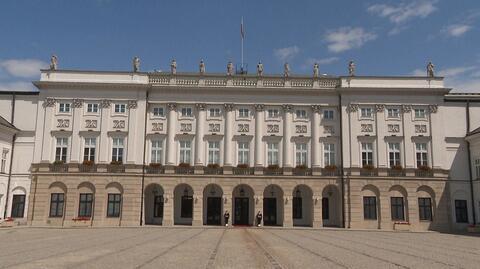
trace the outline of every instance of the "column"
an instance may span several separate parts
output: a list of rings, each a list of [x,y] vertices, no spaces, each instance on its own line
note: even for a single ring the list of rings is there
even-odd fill
[[[202,103],[198,103],[197,105],[196,103],[197,113],[196,125],[195,148],[195,157],[194,162],[195,166],[203,166],[205,165],[204,156],[205,156],[204,151],[204,145],[203,138],[205,133],[204,128],[205,130],[206,118],[206,105]]]
[[[176,129],[177,115],[176,111],[177,107],[176,103],[169,103],[167,104],[168,110],[167,135],[167,143],[166,147],[167,151],[166,165],[174,166],[176,162],[175,157],[176,146],[175,148],[175,137]]]
[[[225,128],[224,143],[225,141],[224,148],[224,166],[233,166],[233,157],[232,159],[233,154],[232,145],[233,133],[234,113],[233,108],[234,110],[234,105],[232,104],[225,104]]]
[[[221,214],[222,225],[224,225],[226,224],[224,220],[223,214],[228,210],[229,214],[230,212],[230,217],[228,221],[229,222],[228,225],[233,225],[234,212],[232,206],[233,208],[233,205],[232,196],[229,196],[224,193],[222,197],[223,209],[222,213]],[[228,193],[232,193],[231,191]]]
[[[193,214],[192,226],[202,226],[203,224],[203,196],[201,195],[197,195],[199,196],[194,196]]]
[[[72,116],[71,120],[72,130],[71,142],[69,150],[70,150],[70,163],[80,163],[84,160],[82,156],[83,152],[80,152],[82,147],[81,137],[82,136],[78,135],[81,128],[81,123],[83,111],[82,109],[83,105],[83,100],[79,99],[74,99],[72,103]]]
[[[256,114],[255,117],[255,166],[258,167],[263,167],[264,163],[264,157],[263,159],[264,153],[263,155],[264,151],[262,140],[263,136],[263,129],[264,105],[262,104],[256,104],[255,107]]]
[[[255,209],[254,214],[253,225],[256,226],[258,225],[257,220],[257,213],[260,212],[264,217],[263,206],[263,196],[254,196],[253,199],[254,207]],[[264,226],[263,225],[264,218],[262,218],[262,223],[260,223],[260,226]]]
[[[172,226],[174,222],[174,197],[172,193],[172,195],[164,193],[164,213],[162,222],[162,226]]]
[[[319,196],[314,196],[312,197],[313,201],[312,200],[313,210],[313,227],[316,228],[323,227],[322,208],[322,197],[321,195]]]
[[[312,105],[312,111],[311,132],[311,152],[312,168],[320,168],[321,166],[320,156],[321,152],[319,140],[320,134],[320,109],[321,109],[319,105]]]
[[[285,200],[283,208],[284,212],[283,213],[283,218],[284,218],[283,222],[283,226],[286,227],[293,227],[293,207],[292,209],[293,203],[293,196],[289,195],[288,195],[284,197]]]
[[[293,154],[291,139],[292,125],[292,114],[293,106],[289,104],[284,104],[283,107],[284,112],[283,123],[283,168],[292,168],[293,164],[292,160]]]

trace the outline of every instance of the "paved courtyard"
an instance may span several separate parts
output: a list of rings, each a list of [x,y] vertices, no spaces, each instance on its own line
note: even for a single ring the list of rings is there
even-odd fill
[[[480,237],[430,233],[410,233],[371,231],[358,231],[330,229],[318,230],[305,229],[213,228],[176,228],[147,227],[143,228],[104,228],[82,229],[24,228],[0,229],[0,268],[240,268],[480,268]]]

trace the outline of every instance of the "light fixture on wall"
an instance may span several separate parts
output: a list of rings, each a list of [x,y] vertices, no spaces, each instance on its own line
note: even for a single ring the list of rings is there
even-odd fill
[[[275,194],[275,192],[274,187],[272,184],[270,193],[273,198]]]
[[[216,193],[216,191],[214,186],[212,184],[211,188],[210,193],[213,197]]]
[[[298,187],[295,193],[296,197],[299,197],[297,198],[301,197],[301,193],[299,188]]]
[[[188,189],[186,186],[183,193],[185,195],[183,196],[188,196],[189,192],[188,194]]]
[[[242,186],[239,191],[240,196],[244,196],[245,195],[245,191]]]

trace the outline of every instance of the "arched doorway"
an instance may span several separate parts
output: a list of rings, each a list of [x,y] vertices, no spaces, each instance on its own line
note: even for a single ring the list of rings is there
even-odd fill
[[[192,225],[193,219],[193,208],[194,200],[193,196],[194,192],[191,186],[187,184],[180,184],[175,187],[174,194],[174,224],[179,225]]]
[[[284,207],[283,198],[283,190],[277,185],[271,185],[267,186],[264,190],[263,197],[263,222],[265,226],[283,226],[283,211]]]
[[[336,227],[340,226],[341,220],[341,206],[340,193],[338,187],[334,185],[328,185],[323,189],[322,194],[322,214],[323,226],[331,226]]]
[[[162,225],[163,221],[164,205],[164,191],[162,187],[158,184],[150,184],[145,188],[144,199],[144,204],[145,224],[150,225]]]
[[[294,188],[292,195],[292,208],[293,226],[304,226],[313,227],[313,193],[310,187],[306,185],[299,185]]]
[[[222,200],[223,194],[223,190],[219,185],[215,184],[209,184],[204,188],[203,193],[203,215],[204,225],[222,225],[223,199]]]
[[[236,186],[232,193],[233,201],[232,205],[233,219],[233,225],[253,225],[254,213],[255,208],[254,207],[254,191],[250,186],[243,184]]]

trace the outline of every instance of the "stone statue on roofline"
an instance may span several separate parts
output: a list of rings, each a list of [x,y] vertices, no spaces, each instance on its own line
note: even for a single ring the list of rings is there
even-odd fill
[[[177,68],[177,64],[175,59],[172,59],[170,66],[171,72],[171,74],[175,75],[176,73]]]
[[[232,76],[233,74],[233,64],[230,60],[227,65],[227,74],[228,76]]]
[[[202,76],[205,72],[205,64],[203,59],[201,59],[199,66],[199,71],[201,75],[202,73]]]
[[[287,61],[284,65],[284,77],[287,77],[285,78],[289,77],[290,73],[290,68],[288,63]]]
[[[50,70],[57,70],[58,66],[58,59],[56,55],[52,55],[50,61]]]
[[[350,77],[351,76],[355,76],[356,66],[354,62],[353,61],[352,59],[349,63],[348,68]]]
[[[433,77],[435,76],[434,71],[434,66],[431,61],[427,64],[427,76],[429,77]]]
[[[315,78],[319,76],[319,65],[318,63],[314,63],[313,68],[313,77],[315,77]]]
[[[257,75],[259,76],[263,76],[263,74],[264,68],[262,62],[261,64],[261,60],[257,65]]]
[[[140,61],[139,57],[135,56],[133,59],[133,72],[139,72],[140,70]]]

